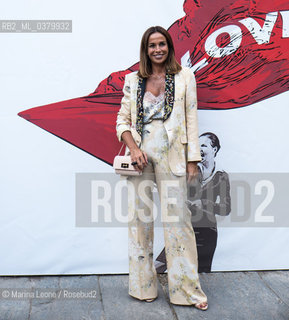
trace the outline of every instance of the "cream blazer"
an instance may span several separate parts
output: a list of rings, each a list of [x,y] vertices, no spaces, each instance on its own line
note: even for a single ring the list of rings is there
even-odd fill
[[[169,152],[168,156],[169,164],[172,173],[178,176],[182,176],[186,175],[186,165],[188,161],[201,161],[198,133],[197,106],[196,83],[194,74],[189,67],[182,67],[182,70],[174,76],[174,101],[172,111],[168,119],[164,121],[164,126],[168,136],[169,144]],[[124,95],[121,101],[121,107],[117,115],[116,128],[118,140],[122,141],[121,136],[124,131],[130,131],[137,145],[141,144],[141,137],[136,129],[137,109],[137,91],[139,78],[136,71],[126,75],[123,90]],[[129,156],[129,150],[126,146],[125,154]]]

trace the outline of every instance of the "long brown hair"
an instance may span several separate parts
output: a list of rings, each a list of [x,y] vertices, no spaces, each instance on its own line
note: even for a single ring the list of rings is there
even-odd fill
[[[143,78],[148,78],[152,73],[152,66],[150,58],[148,56],[148,42],[149,38],[152,34],[157,32],[162,34],[166,39],[168,46],[168,56],[165,62],[166,71],[172,74],[178,73],[182,68],[180,64],[176,60],[175,56],[175,52],[173,42],[171,37],[167,30],[160,26],[153,26],[146,30],[142,37],[140,49],[140,59],[138,75]]]

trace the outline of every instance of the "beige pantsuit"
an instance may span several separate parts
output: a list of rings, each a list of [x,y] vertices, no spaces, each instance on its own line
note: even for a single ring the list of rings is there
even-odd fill
[[[140,118],[138,75],[134,72],[126,76],[122,104],[117,119],[117,135],[120,141],[123,131],[130,131],[137,145],[141,144],[140,148],[147,153],[149,164],[143,171],[142,176],[128,176],[129,201],[128,205],[129,217],[128,233],[129,239],[129,294],[134,297],[143,300],[157,297],[157,278],[153,260],[153,237],[154,233],[152,191],[153,183],[156,183],[161,203],[161,216],[164,229],[165,243],[168,272],[168,280],[170,301],[175,304],[186,305],[191,305],[208,301],[199,283],[197,253],[195,235],[191,223],[191,214],[184,203],[187,197],[186,174],[186,161],[197,161],[201,160],[198,138],[196,87],[195,79],[192,71],[188,68],[184,68],[174,76],[173,83],[166,83],[166,87],[174,88],[168,94],[173,102],[173,107],[167,120],[154,120],[150,123],[144,123],[141,133],[137,130]],[[125,154],[129,154],[128,147]]]

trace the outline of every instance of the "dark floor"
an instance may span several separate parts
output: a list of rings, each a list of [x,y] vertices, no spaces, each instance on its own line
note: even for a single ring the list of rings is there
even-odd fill
[[[97,319],[110,320],[138,320],[142,319],[155,320],[211,319],[220,320],[289,320],[289,271],[267,271],[263,272],[220,272],[200,274],[202,287],[208,297],[209,307],[207,311],[201,311],[189,306],[178,306],[170,304],[167,289],[167,274],[158,274],[159,282],[158,299],[151,303],[142,302],[128,295],[128,275],[60,276],[0,277],[0,320],[75,320],[92,320]]]

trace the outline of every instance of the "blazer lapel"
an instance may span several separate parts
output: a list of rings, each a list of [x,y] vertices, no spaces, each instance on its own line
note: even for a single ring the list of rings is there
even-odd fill
[[[143,122],[143,99],[145,91],[146,85],[146,78],[141,78],[140,76],[138,81],[137,96],[137,101],[136,105],[137,111],[136,125],[136,129],[140,136],[142,136]]]
[[[173,74],[166,73],[165,82],[165,98],[164,117],[164,121],[169,118],[173,108],[175,92],[175,75]]]

